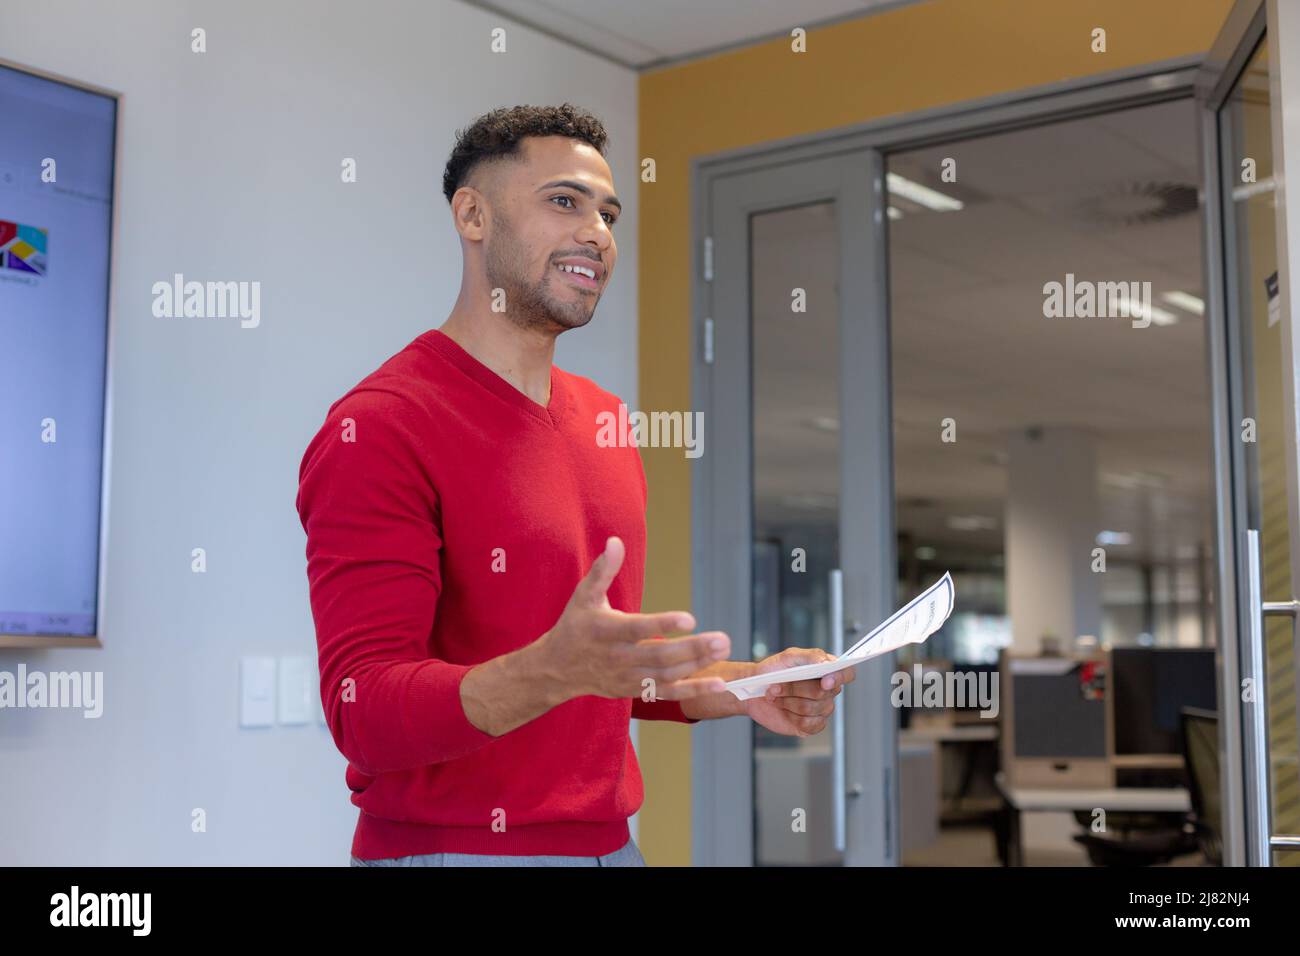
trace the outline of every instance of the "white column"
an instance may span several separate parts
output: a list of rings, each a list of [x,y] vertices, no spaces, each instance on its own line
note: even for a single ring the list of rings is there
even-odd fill
[[[1012,651],[1017,654],[1038,654],[1044,634],[1054,634],[1066,654],[1073,650],[1076,637],[1101,634],[1100,574],[1092,571],[1096,535],[1100,531],[1095,448],[1092,435],[1072,428],[1043,428],[1012,434],[1008,447],[1008,490],[1005,527],[1007,602],[1013,637]]]

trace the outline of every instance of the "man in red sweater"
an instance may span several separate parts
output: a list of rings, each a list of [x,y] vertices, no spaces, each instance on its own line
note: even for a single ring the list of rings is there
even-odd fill
[[[461,132],[445,171],[444,188],[464,253],[460,295],[446,323],[419,336],[334,403],[302,459],[297,507],[306,535],[307,572],[318,643],[322,699],[333,739],[348,762],[345,778],[360,812],[351,852],[356,865],[642,865],[626,821],[643,801],[642,779],[629,735],[629,718],[688,722],[743,714],[779,733],[803,736],[822,731],[851,672],[776,687],[764,698],[742,702],[723,689],[724,681],[830,657],[824,650],[793,648],[758,663],[727,660],[730,639],[721,632],[692,633],[696,621],[685,611],[640,614],[644,574],[646,481],[635,442],[598,440],[599,422],[619,409],[619,398],[551,364],[557,335],[587,325],[616,264],[615,226],[621,210],[603,154],[607,136],[598,118],[567,105],[495,110]]]

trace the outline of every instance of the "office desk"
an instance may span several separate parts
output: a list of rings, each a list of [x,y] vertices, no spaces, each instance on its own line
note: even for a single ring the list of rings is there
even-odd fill
[[[956,812],[962,810],[962,802],[968,795],[979,759],[978,752],[982,749],[991,753],[993,767],[996,768],[996,744],[999,738],[999,727],[994,723],[987,722],[978,724],[915,727],[899,731],[899,746],[913,744],[933,744],[938,747],[951,746],[964,751],[961,758],[961,775],[956,794],[952,799],[952,810]],[[941,789],[941,805],[945,797]]]
[[[900,740],[925,741],[933,741],[941,743],[950,743],[980,741],[993,741],[998,739],[998,729],[996,725],[986,724],[972,724],[940,727],[908,728],[899,732]]]
[[[1023,865],[1023,847],[1021,827],[1021,813],[1037,811],[1090,811],[1099,807],[1109,812],[1187,813],[1191,810],[1190,796],[1186,788],[1026,788],[1009,786],[1004,772],[999,772],[994,779],[1004,804],[1004,826],[998,836],[999,854],[1005,866]]]

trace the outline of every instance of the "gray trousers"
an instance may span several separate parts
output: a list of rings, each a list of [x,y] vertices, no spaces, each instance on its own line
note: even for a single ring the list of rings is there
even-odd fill
[[[556,866],[567,867],[590,866],[646,866],[645,862],[634,840],[630,839],[621,849],[602,856],[580,856],[546,855],[518,856],[455,853],[437,853],[368,860],[351,857],[351,866],[382,867],[434,867],[457,866],[494,867],[537,867]]]

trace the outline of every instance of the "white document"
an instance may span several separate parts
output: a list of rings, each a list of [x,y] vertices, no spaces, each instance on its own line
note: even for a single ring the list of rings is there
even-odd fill
[[[817,679],[896,650],[906,645],[923,642],[943,625],[953,611],[955,595],[951,574],[946,572],[942,578],[853,645],[836,659],[816,664],[800,665],[728,682],[725,686],[741,701],[762,696],[770,685],[799,680]]]

